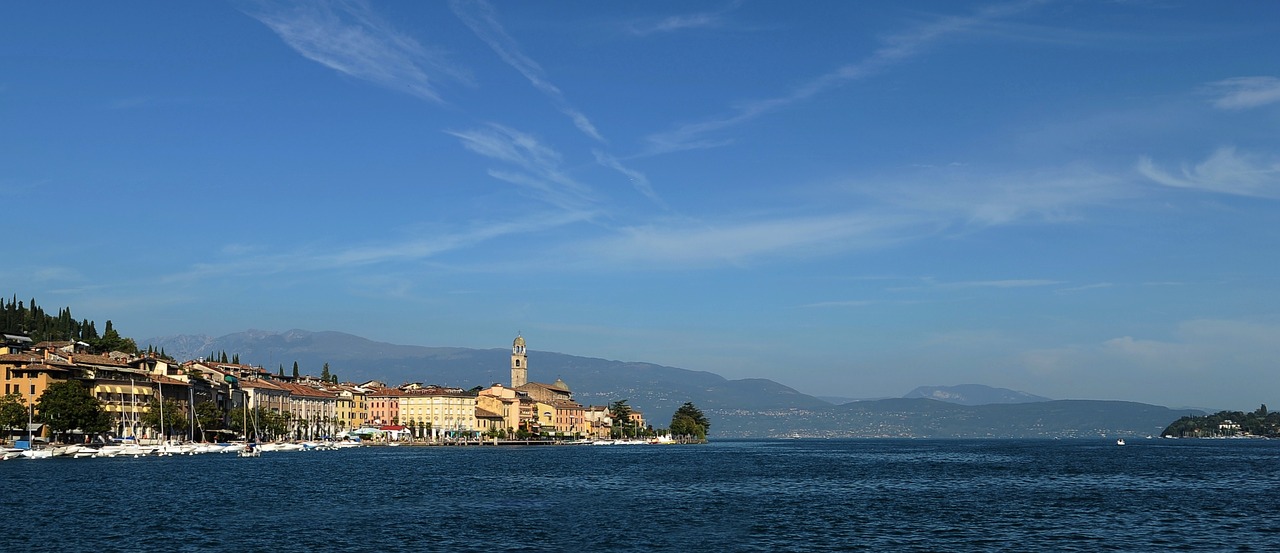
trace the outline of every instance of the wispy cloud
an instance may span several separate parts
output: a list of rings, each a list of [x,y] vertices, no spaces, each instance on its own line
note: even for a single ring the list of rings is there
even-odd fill
[[[450,4],[455,14],[505,62],[520,73],[539,91],[551,99],[558,109],[568,116],[579,130],[594,139],[603,143],[604,139],[586,115],[570,105],[560,88],[551,82],[540,65],[526,54],[514,38],[509,35],[497,18],[491,5],[483,0],[453,0]]]
[[[800,306],[806,308],[839,308],[862,307],[873,305],[880,303],[874,300],[845,300],[841,301],[828,301],[807,304]]]
[[[964,167],[950,167],[938,170],[926,170],[888,182],[876,179],[857,179],[845,187],[849,193],[878,200],[888,205],[913,212],[920,212],[939,219],[979,228],[1020,223],[1030,221],[1058,222],[1075,220],[1080,208],[1111,203],[1138,195],[1139,187],[1127,179],[1080,165],[1070,165],[1031,171],[981,173]]]
[[[714,147],[729,143],[725,138],[708,138],[704,135],[742,124],[843,85],[849,82],[865,78],[893,65],[910,59],[928,47],[948,37],[972,30],[991,20],[1007,16],[1040,2],[1024,2],[986,8],[970,16],[956,16],[941,18],[907,32],[891,36],[881,41],[880,47],[863,60],[843,66],[795,87],[789,94],[742,103],[734,113],[724,117],[687,124],[666,132],[650,135],[647,139],[650,145],[648,154],[659,154],[669,152]]]
[[[560,168],[562,157],[558,152],[540,142],[536,137],[501,125],[492,124],[485,127],[464,131],[445,131],[461,140],[464,147],[473,152],[516,168],[520,171],[490,169],[489,174],[494,177],[530,190],[541,199],[568,211],[581,211],[590,210],[596,199],[590,187],[579,182],[568,175]]]
[[[944,288],[1020,288],[1049,286],[1062,284],[1062,281],[1041,279],[1007,279],[1001,280],[966,281],[958,282],[942,283],[936,284],[937,287]]]
[[[602,165],[613,169],[624,175],[635,189],[659,206],[663,207],[667,207],[665,203],[654,190],[648,179],[643,173],[631,169],[625,166],[613,156],[601,150],[594,150],[593,152],[598,163]]]
[[[505,62],[526,78],[534,88],[550,99],[557,109],[570,119],[576,128],[585,135],[601,143],[607,142],[587,115],[571,104],[558,86],[551,82],[540,64],[525,54],[519,43],[506,31],[489,3],[483,0],[452,0],[450,5],[457,16]],[[625,167],[616,157],[596,151],[596,158],[599,163],[625,175],[637,190],[658,204],[663,204],[645,176],[636,170]]]
[[[628,31],[637,36],[645,36],[654,34],[667,33],[693,29],[721,27],[725,22],[725,14],[727,10],[676,15],[655,20],[651,19],[644,21],[634,22],[628,26]],[[729,9],[737,8],[735,4]]]
[[[163,282],[191,282],[234,275],[238,276],[287,274],[337,270],[389,263],[423,261],[449,252],[466,249],[491,240],[511,235],[524,235],[584,221],[590,218],[589,212],[561,212],[538,214],[511,220],[479,222],[463,226],[453,231],[432,233],[407,240],[318,248],[302,248],[291,252],[257,253],[246,255],[231,255],[217,262],[195,264],[188,270],[162,277]],[[229,253],[240,252],[240,248],[226,248]]]
[[[1100,282],[1102,283],[1097,283],[1077,286],[1057,289],[1054,293],[1068,293],[1109,288],[1114,287],[1114,284],[1109,282]]]
[[[1280,79],[1268,76],[1253,76],[1232,78],[1208,84],[1209,92],[1214,95],[1213,105],[1218,108],[1232,110],[1242,110],[1280,102]]]
[[[1138,171],[1149,179],[1166,186],[1202,190],[1225,194],[1272,199],[1280,199],[1280,160],[1273,158],[1268,160],[1256,155],[1237,153],[1236,148],[1227,146],[1219,148],[1206,160],[1192,167],[1184,165],[1174,174],[1157,165],[1151,158],[1144,156],[1140,158],[1137,167]]]
[[[434,74],[442,74],[454,79],[470,83],[470,77],[464,70],[450,63],[440,54],[428,50],[411,37],[396,30],[378,17],[361,2],[302,2],[248,13],[276,33],[286,44],[305,57],[346,75],[435,102],[442,101],[434,83]]]
[[[746,264],[769,258],[792,258],[882,247],[902,239],[913,232],[920,234],[930,232],[915,218],[881,214],[844,213],[840,214],[709,223],[685,220],[664,221],[649,225],[619,228],[614,235],[594,240],[580,246],[579,257],[612,264],[666,269],[731,264]]]

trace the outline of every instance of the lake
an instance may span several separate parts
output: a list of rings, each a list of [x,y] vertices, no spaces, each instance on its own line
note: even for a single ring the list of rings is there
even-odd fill
[[[188,457],[19,460],[0,462],[0,504],[8,525],[0,547],[9,550],[110,551],[269,551],[360,550],[401,551],[982,551],[1264,551],[1280,549],[1280,440],[1133,440],[1123,448],[1108,440],[722,440],[698,446],[371,447],[333,451],[264,453],[260,459],[213,453]]]

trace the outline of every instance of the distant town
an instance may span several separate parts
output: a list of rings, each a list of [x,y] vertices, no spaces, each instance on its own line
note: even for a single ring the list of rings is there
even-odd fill
[[[359,383],[339,382],[326,364],[321,376],[286,374],[226,358],[177,361],[155,351],[134,354],[117,351],[93,353],[89,344],[81,341],[34,341],[23,333],[5,333],[0,348],[0,369],[4,374],[4,404],[0,406],[0,425],[9,427],[11,439],[20,440],[25,436],[68,443],[84,443],[96,439],[132,439],[153,443],[175,439],[193,442],[305,440],[354,440],[391,444],[438,444],[561,443],[618,440],[665,442],[704,440],[708,421],[692,404],[686,404],[671,421],[678,437],[667,428],[657,429],[623,399],[601,406],[578,404],[568,383],[559,379],[551,383],[529,381],[530,365],[524,336],[517,335],[511,345],[510,382],[468,389],[416,382],[391,385],[377,380]],[[84,414],[75,397],[78,392],[99,412]]]

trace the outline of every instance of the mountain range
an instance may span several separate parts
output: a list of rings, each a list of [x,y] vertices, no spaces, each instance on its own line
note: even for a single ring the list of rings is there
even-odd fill
[[[603,405],[623,399],[656,427],[665,427],[675,409],[685,402],[693,402],[711,418],[713,437],[777,437],[798,435],[832,437],[1042,437],[1152,434],[1189,412],[1130,402],[1056,401],[1022,392],[978,385],[917,387],[904,398],[856,401],[836,405],[767,379],[726,379],[713,373],[640,362],[617,361],[532,350],[529,354],[529,379],[536,382],[566,381],[580,404]],[[282,332],[251,330],[218,337],[185,335],[156,338],[139,342],[162,350],[178,359],[194,359],[225,352],[244,362],[291,373],[295,361],[303,374],[319,375],[325,362],[342,381],[362,382],[375,379],[393,386],[411,381],[467,388],[510,382],[509,348],[481,349],[395,345],[340,332],[293,330]]]

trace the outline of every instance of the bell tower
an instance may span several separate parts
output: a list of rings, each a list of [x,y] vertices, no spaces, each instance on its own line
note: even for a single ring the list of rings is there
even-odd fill
[[[511,361],[511,388],[517,388],[528,383],[528,372],[526,347],[524,338],[519,333],[513,342]]]

